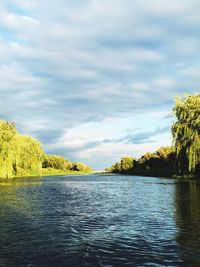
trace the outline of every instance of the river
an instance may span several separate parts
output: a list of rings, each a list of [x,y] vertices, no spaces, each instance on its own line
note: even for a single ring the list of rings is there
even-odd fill
[[[140,266],[185,266],[200,267],[200,181],[180,181],[171,179],[116,175],[84,175],[82,176],[63,176],[39,178],[17,179],[12,182],[0,183],[0,266],[12,267],[23,266],[65,266],[69,267],[78,266]]]

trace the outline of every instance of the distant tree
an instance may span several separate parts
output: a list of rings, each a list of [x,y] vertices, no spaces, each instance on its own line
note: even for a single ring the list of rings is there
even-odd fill
[[[181,175],[190,173],[192,174],[196,173],[200,173],[200,94],[196,95],[183,97],[183,99],[177,98],[175,106],[173,110],[176,116],[177,121],[172,125],[173,142],[176,153],[177,161],[177,165],[178,171]]]
[[[122,173],[135,174],[135,173],[139,174],[141,173],[146,174],[159,175],[163,176],[164,175],[171,175],[173,171],[174,167],[175,152],[174,151],[172,147],[161,147],[156,151],[152,153],[147,152],[139,159],[137,160],[132,157],[124,157],[118,162],[109,168],[107,168],[108,171],[112,173]]]
[[[174,162],[175,156],[174,151],[172,147],[160,147],[156,152],[150,153],[148,152],[143,155],[138,161],[138,165],[137,163],[138,168],[143,169],[154,169],[171,168],[174,166]]]
[[[120,173],[122,171],[121,166],[121,162],[117,162],[114,166],[114,172]]]
[[[56,155],[51,155],[45,154],[43,158],[43,162],[42,164],[43,168],[52,168],[56,169],[65,170],[66,168],[66,161],[64,157]]]
[[[150,169],[151,165],[150,167],[150,160],[151,162],[154,157],[153,153],[150,153],[148,152],[143,155],[141,157],[137,162],[137,167],[140,169]]]
[[[78,162],[74,162],[72,165],[72,170],[75,171],[86,172],[90,172],[92,169],[88,166],[83,163]]]
[[[133,157],[129,157],[127,156],[122,158],[120,163],[121,165],[121,170],[122,172],[126,172],[132,169],[133,169],[134,164],[135,160]]]
[[[43,158],[43,168],[52,168],[67,171],[75,171],[90,172],[92,169],[88,166],[83,163],[77,162],[71,162],[65,159],[64,157],[56,155],[51,155],[45,154]]]
[[[73,163],[67,160],[65,162],[65,169],[68,170],[72,170],[73,166]]]

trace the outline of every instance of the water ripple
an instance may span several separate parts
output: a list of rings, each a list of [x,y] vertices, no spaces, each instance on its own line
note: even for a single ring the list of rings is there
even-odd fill
[[[12,267],[23,266],[112,266],[200,266],[200,183],[188,182],[183,183],[166,179],[160,180],[156,178],[113,176],[96,176],[56,177],[48,177],[38,181],[33,179],[19,180],[13,184],[4,185],[0,187],[0,242],[1,246],[0,255],[0,266]]]

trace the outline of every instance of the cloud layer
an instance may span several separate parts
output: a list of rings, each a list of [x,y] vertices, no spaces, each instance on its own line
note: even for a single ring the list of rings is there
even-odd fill
[[[0,4],[0,77],[1,83],[0,90],[1,118],[15,121],[18,127],[22,132],[31,134],[41,140],[44,144],[46,151],[53,153],[60,153],[74,160],[85,160],[97,168],[105,167],[124,154],[139,155],[147,150],[152,150],[160,145],[170,144],[170,135],[161,130],[173,120],[167,115],[171,111],[175,95],[199,92],[199,75],[200,65],[199,55],[200,39],[198,26],[200,22],[200,2],[196,0],[171,0],[163,2],[162,0],[109,0],[91,0],[79,1],[60,0],[54,1],[2,0]]]

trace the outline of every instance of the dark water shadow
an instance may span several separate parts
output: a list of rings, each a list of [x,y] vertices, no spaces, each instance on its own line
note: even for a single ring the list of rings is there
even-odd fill
[[[176,223],[179,230],[176,239],[181,249],[181,257],[186,266],[199,267],[200,265],[200,181],[180,181],[176,183],[175,197],[176,219]]]

